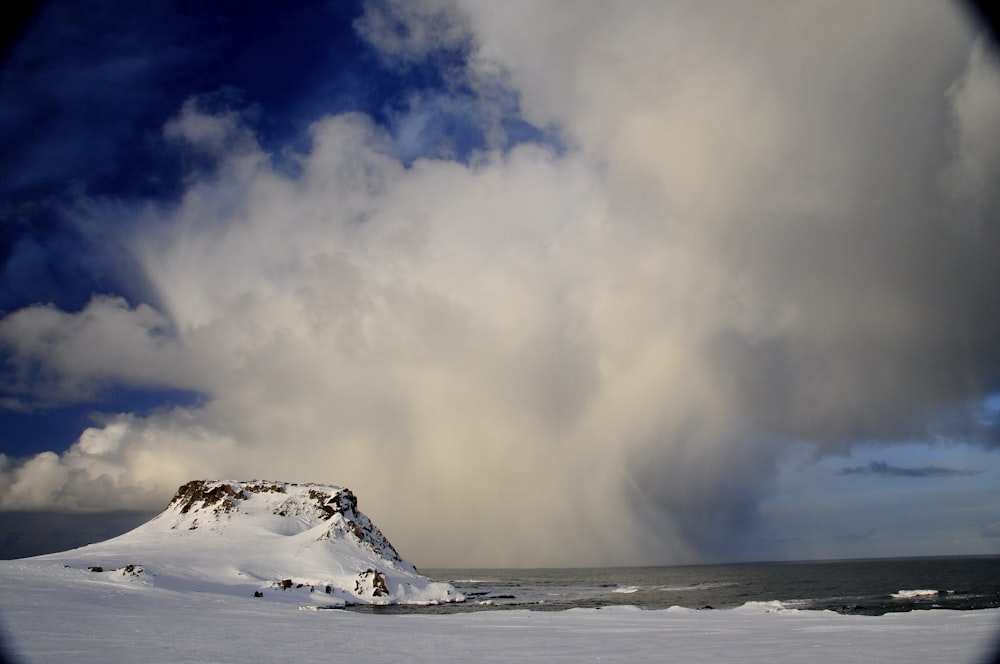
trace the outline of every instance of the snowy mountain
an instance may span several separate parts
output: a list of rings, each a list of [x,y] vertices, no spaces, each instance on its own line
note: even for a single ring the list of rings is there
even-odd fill
[[[334,486],[263,481],[194,481],[182,485],[164,512],[130,532],[112,539],[69,551],[24,560],[51,564],[63,574],[84,575],[96,582],[155,587],[182,592],[201,591],[248,596],[304,604],[306,608],[338,607],[348,604],[432,604],[465,600],[451,585],[435,582],[419,574],[414,566],[402,559],[381,531],[357,507],[357,500],[350,490]]]

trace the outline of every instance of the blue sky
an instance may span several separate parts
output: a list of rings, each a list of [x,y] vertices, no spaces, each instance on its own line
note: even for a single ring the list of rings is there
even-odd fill
[[[17,525],[50,517],[65,544],[65,513],[88,513],[84,540],[124,517],[159,510],[179,484],[196,477],[268,478],[348,485],[407,556],[424,565],[569,565],[1000,552],[999,264],[1000,86],[996,57],[981,26],[955,5],[774,3],[752,9],[740,3],[639,2],[622,11],[599,4],[455,2],[146,3],[141,7],[100,1],[42,3],[5,52],[0,80],[0,505],[9,550],[40,536]],[[427,535],[428,505],[435,506],[436,536]]]

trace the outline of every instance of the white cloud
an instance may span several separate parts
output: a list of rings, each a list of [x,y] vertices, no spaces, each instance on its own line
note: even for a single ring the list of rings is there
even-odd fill
[[[14,382],[6,388],[54,401],[84,399],[94,396],[101,387],[113,381],[155,386],[186,387],[183,368],[188,362],[170,331],[170,323],[164,315],[144,303],[131,308],[122,297],[95,296],[81,312],[67,313],[48,305],[36,305],[19,310],[0,320],[0,343],[8,352],[7,361],[15,369],[11,373]]]
[[[503,76],[518,90],[527,118],[564,129],[570,147],[563,155],[532,144],[463,163],[422,158],[406,168],[394,156],[394,139],[362,115],[331,116],[314,124],[312,149],[294,180],[272,169],[268,157],[232,114],[210,116],[188,103],[166,132],[212,150],[218,169],[193,181],[179,205],[160,212],[130,243],[157,307],[98,296],[79,314],[32,306],[2,319],[0,335],[21,371],[20,397],[85,398],[106,382],[189,388],[209,395],[204,405],[141,418],[122,416],[87,431],[70,451],[5,466],[4,508],[148,506],[190,477],[222,475],[345,483],[408,556],[441,564],[656,562],[721,553],[732,536],[750,525],[789,440],[811,440],[827,451],[842,451],[859,439],[901,440],[923,434],[937,412],[975,399],[998,367],[995,252],[941,219],[937,182],[950,161],[947,125],[965,92],[945,93],[962,76],[971,40],[946,9],[932,4],[901,12],[863,2],[847,13],[837,5],[734,5],[726,10],[656,2],[620,9],[601,3],[462,4],[381,3],[378,23],[369,13],[363,33],[397,61],[426,59],[436,34],[473,49],[466,80]]]
[[[404,68],[415,62],[420,62],[439,50],[460,48],[467,43],[469,36],[467,22],[462,14],[452,11],[452,3],[448,0],[427,0],[420,2],[408,2],[397,0],[377,0],[366,3],[363,15],[356,21],[355,27],[359,35],[378,45],[378,53],[386,65]]]
[[[178,486],[191,478],[225,476],[240,466],[234,442],[201,426],[195,414],[175,410],[141,419],[126,415],[117,416],[98,426],[86,429],[77,442],[61,455],[46,451],[19,463],[5,457],[0,476],[4,489],[0,499],[0,510],[89,511],[118,510],[153,510],[164,506],[164,496],[169,497]]]

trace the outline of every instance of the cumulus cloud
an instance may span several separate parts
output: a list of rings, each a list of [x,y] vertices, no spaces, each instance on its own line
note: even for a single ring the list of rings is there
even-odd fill
[[[6,352],[7,370],[2,384],[5,389],[30,395],[44,401],[78,401],[96,396],[100,388],[116,381],[140,385],[182,387],[186,385],[184,366],[187,362],[169,331],[170,323],[163,314],[144,303],[131,308],[122,297],[96,295],[83,310],[77,313],[67,313],[46,305],[36,305],[19,310],[0,320],[0,345]]]
[[[279,172],[237,116],[186,104],[166,134],[216,158],[215,169],[198,173],[177,205],[153,209],[129,245],[151,289],[147,305],[99,296],[81,313],[32,306],[3,318],[0,335],[13,370],[5,387],[18,398],[85,398],[107,382],[182,387],[206,394],[205,404],[144,418],[121,416],[89,431],[66,453],[6,463],[2,475],[4,508],[149,505],[190,477],[225,474],[347,484],[407,555],[444,565],[651,563],[718,555],[749,526],[785,452],[799,440],[816,444],[820,453],[842,452],[860,440],[907,441],[941,432],[940,417],[969,422],[1000,375],[997,233],[984,187],[975,188],[979,231],[954,221],[966,209],[949,181],[956,168],[988,170],[1000,148],[987,118],[1000,116],[988,87],[997,66],[943,5],[856,5],[635,3],[626,13],[605,3],[383,3],[373,4],[359,25],[363,35],[398,66],[428,59],[436,33],[467,55],[462,80],[506,81],[527,121],[561,129],[565,149],[527,144],[460,162],[444,159],[399,160],[399,140],[361,114],[318,120],[296,177]],[[968,157],[963,136],[975,134],[976,153]]]
[[[222,476],[237,469],[238,452],[233,442],[202,427],[194,413],[178,411],[140,419],[127,415],[114,416],[99,426],[86,429],[77,442],[61,455],[46,451],[17,463],[0,453],[0,509],[87,512],[116,510],[147,511],[164,507],[163,496],[169,497],[178,486],[191,477]]]

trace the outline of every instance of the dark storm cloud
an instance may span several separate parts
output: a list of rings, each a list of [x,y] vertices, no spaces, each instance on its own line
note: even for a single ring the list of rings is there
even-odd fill
[[[973,476],[981,474],[981,471],[938,466],[906,467],[893,466],[883,461],[872,461],[866,466],[846,467],[839,470],[838,475],[862,475],[917,478],[958,476]]]
[[[14,559],[71,549],[115,537],[136,527],[153,517],[156,513],[146,512],[105,512],[92,514],[31,512],[1,512],[0,520],[0,559]]]

